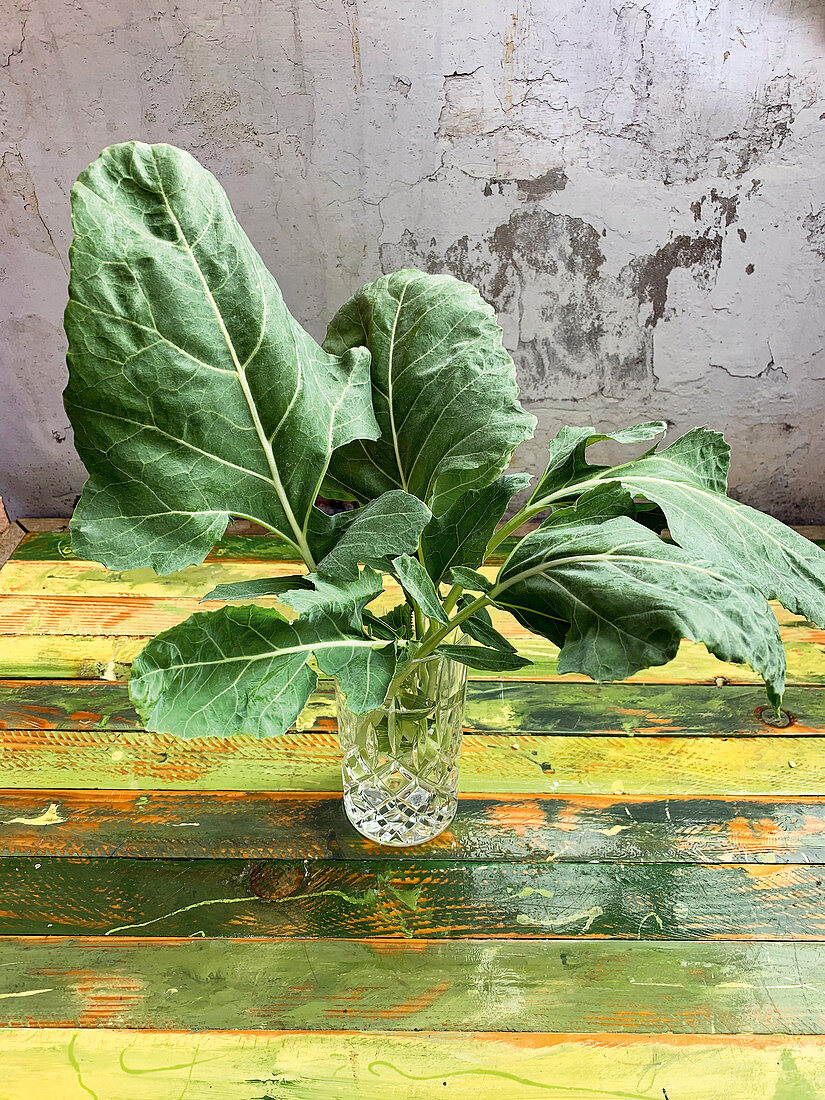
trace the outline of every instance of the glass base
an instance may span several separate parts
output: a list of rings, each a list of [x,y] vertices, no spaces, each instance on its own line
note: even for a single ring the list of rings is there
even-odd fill
[[[467,667],[439,656],[414,664],[390,698],[374,711],[359,715],[349,710],[339,688],[336,692],[345,810],[350,821],[363,836],[385,846],[408,847],[432,840],[451,824],[457,809],[458,756],[461,743]]]
[[[458,803],[455,795],[431,790],[413,782],[397,795],[390,795],[387,790],[366,785],[349,789],[344,796],[344,806],[348,819],[362,835],[380,844],[398,847],[408,847],[432,840],[447,828],[455,816]]]

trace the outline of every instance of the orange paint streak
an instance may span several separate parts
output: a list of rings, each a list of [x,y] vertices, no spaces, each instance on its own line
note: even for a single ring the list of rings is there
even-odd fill
[[[129,1014],[131,1008],[138,1005],[143,999],[144,983],[129,980],[117,975],[91,975],[90,978],[75,982],[75,989],[84,1007],[78,1015],[77,1023],[78,1027],[97,1027],[116,1024]]]
[[[540,800],[532,799],[520,802],[516,807],[506,803],[488,806],[486,816],[490,824],[521,837],[537,832],[544,832],[548,825],[548,815],[544,810]],[[576,828],[575,824],[566,824],[555,822],[554,827],[572,831]]]
[[[432,1006],[451,986],[450,981],[445,981],[429,988],[418,995],[396,1006],[371,1013],[362,1013],[366,1017],[377,1019],[400,1019],[424,1010]]]
[[[740,816],[731,820],[727,826],[728,837],[733,846],[747,852],[758,851],[771,851],[783,846],[781,842],[785,834],[775,821],[770,818],[762,818],[758,820],[749,820]]]

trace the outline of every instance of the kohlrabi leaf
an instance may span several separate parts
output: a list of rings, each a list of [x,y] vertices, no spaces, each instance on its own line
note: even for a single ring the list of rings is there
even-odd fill
[[[362,346],[370,350],[374,409],[382,433],[378,440],[354,442],[334,452],[325,492],[366,502],[391,489],[403,489],[429,504],[434,514],[441,514],[457,496],[471,488],[487,485],[505,470],[517,445],[531,436],[536,419],[520,407],[513,363],[501,343],[501,332],[494,313],[474,288],[447,275],[432,275],[404,269],[361,288],[337,313],[329,327],[323,348],[336,356]]]
[[[265,597],[280,597],[285,593],[300,588],[311,588],[310,582],[303,574],[283,577],[263,578],[220,584],[203,596],[200,602],[219,601],[251,601]]]
[[[430,509],[417,498],[401,490],[394,490],[386,493],[361,508],[330,517],[326,546],[331,546],[317,564],[318,574],[331,577],[352,578],[358,575],[358,562],[389,571],[391,559],[401,554],[417,552],[420,536],[431,517]],[[314,546],[320,543],[320,536],[316,533]]]
[[[434,582],[438,583],[449,569],[459,566],[476,567],[482,563],[487,545],[511,498],[531,481],[529,474],[507,474],[486,487],[468,490],[455,499],[444,512],[433,518],[425,528],[421,537],[421,551],[423,563]]]
[[[64,397],[79,453],[90,474],[71,524],[73,550],[117,570],[149,565],[164,573],[202,562],[233,514],[252,519],[283,535],[305,555],[308,520],[332,451],[360,437],[376,438],[379,432],[372,410],[368,351],[354,347],[339,354],[323,351],[288,312],[277,285],[236,220],[222,187],[189,154],[170,146],[131,142],[109,148],[80,176],[72,192],[74,235],[66,323],[69,381]]]
[[[147,728],[183,737],[246,734],[262,737],[282,734],[294,722],[315,687],[317,676],[306,664],[313,654],[321,670],[343,673],[340,683],[354,705],[372,709],[380,703],[397,665],[393,645],[356,635],[326,615],[289,624],[275,609],[244,605],[196,614],[154,638],[134,661],[129,693]]]
[[[450,569],[448,575],[448,579],[451,584],[456,584],[469,591],[482,592],[488,592],[492,585],[492,582],[482,574],[476,570],[461,566]]]
[[[704,643],[721,660],[748,664],[765,679],[771,701],[777,703],[784,686],[784,654],[775,617],[760,593],[719,566],[666,543],[629,518],[583,519],[576,508],[558,510],[547,524],[524,539],[502,569],[489,597],[527,626],[562,645],[558,671],[583,673],[598,681],[621,680],[645,667],[667,663],[675,656],[682,637]]]
[[[724,496],[730,451],[721,434],[695,428],[663,450],[599,476],[604,483],[617,482],[632,494],[646,497],[663,509],[672,538],[692,554],[706,558],[759,590],[767,599],[777,599],[791,611],[825,627],[825,554],[812,542],[775,519]]]
[[[437,648],[436,653],[473,668],[486,671],[515,671],[533,663],[519,655],[511,649],[507,650],[494,649],[477,646],[443,645]]]
[[[359,572],[354,579],[331,581],[316,574],[259,579],[220,585],[203,597],[202,602],[210,600],[243,601],[267,597],[275,597],[301,615],[311,617],[317,613],[329,614],[345,622],[355,629],[359,629],[364,608],[384,591],[381,575],[367,568]]]
[[[432,580],[417,558],[407,555],[401,555],[393,560],[392,565],[404,589],[417,603],[425,615],[444,624],[448,623],[449,617],[442,605]]]
[[[300,615],[312,619],[322,614],[332,616],[355,629],[360,629],[362,613],[366,605],[383,593],[383,584],[381,575],[366,567],[353,579],[331,581],[316,574],[308,574],[309,585],[293,586],[293,590],[284,592],[282,599]]]
[[[536,502],[608,467],[590,464],[586,456],[586,450],[593,444],[609,440],[620,443],[631,444],[648,441],[657,437],[667,430],[666,422],[654,421],[618,430],[611,433],[599,433],[592,427],[563,427],[550,443],[548,464],[530,498],[532,502]]]
[[[504,651],[514,651],[515,647],[498,631],[493,627],[491,617],[486,608],[481,608],[461,623],[460,629],[471,638],[486,647]],[[468,595],[462,595],[456,606],[456,611],[463,611],[474,599]]]
[[[407,601],[393,606],[384,616],[377,616],[367,610],[363,614],[363,618],[371,633],[376,637],[404,640],[412,639],[413,629],[413,611],[411,606]]]

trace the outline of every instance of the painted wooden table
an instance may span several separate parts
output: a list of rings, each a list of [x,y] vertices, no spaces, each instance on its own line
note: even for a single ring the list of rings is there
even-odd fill
[[[528,677],[474,679],[470,684],[459,815],[439,840],[403,854],[380,848],[357,836],[343,817],[332,696],[320,690],[291,734],[269,741],[221,737],[189,742],[143,732],[125,691],[130,661],[149,636],[191,614],[202,594],[219,582],[294,571],[270,538],[227,537],[203,565],[163,579],[148,572],[112,573],[72,557],[65,532],[30,530],[0,572],[0,1100],[269,1100],[273,1098],[526,1097],[808,1100],[825,1094],[825,634],[781,613],[790,666],[785,725],[772,724],[762,690],[746,670],[724,665],[687,643],[675,663],[614,686],[556,677],[554,649],[531,638],[522,649],[535,660]]]

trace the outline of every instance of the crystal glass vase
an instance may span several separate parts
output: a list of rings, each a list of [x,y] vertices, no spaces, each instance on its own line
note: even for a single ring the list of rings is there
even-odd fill
[[[435,837],[451,823],[457,808],[458,754],[462,740],[467,667],[443,657],[431,657],[414,663],[403,681],[376,711],[361,715],[350,712],[341,693],[336,689],[339,734],[343,758],[342,767],[345,811],[352,824],[363,835],[381,844],[402,847],[423,843]]]

